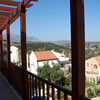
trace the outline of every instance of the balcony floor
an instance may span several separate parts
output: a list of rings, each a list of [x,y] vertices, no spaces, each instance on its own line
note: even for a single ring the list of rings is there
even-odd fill
[[[5,78],[4,79],[4,75],[3,77],[1,73],[0,74],[0,100],[22,100],[22,99],[15,91],[9,84]]]

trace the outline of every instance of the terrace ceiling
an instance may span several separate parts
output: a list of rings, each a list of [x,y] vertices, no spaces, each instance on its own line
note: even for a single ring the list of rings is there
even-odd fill
[[[22,6],[26,8],[29,8],[34,5],[29,3],[31,2],[29,1],[35,1],[35,2],[39,0],[29,0],[17,1],[13,0],[15,1],[11,0],[0,0],[0,30],[2,30],[2,31],[6,28],[7,24],[11,24],[20,16],[21,12],[21,8]]]

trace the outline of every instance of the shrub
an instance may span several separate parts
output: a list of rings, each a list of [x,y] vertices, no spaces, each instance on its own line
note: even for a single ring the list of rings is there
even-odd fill
[[[97,95],[100,94],[100,87],[97,87]]]
[[[89,98],[93,98],[95,96],[94,92],[92,88],[88,88],[86,92],[87,92],[87,95]]]

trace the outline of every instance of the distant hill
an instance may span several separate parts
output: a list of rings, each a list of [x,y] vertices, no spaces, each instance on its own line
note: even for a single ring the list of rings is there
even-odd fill
[[[65,45],[71,43],[71,41],[69,40],[59,40],[55,41],[48,41],[51,43],[59,45]]]
[[[63,52],[67,57],[69,53],[70,55],[70,49],[68,47],[55,44],[47,42],[32,42],[28,41],[27,44],[27,49],[30,54],[31,51],[35,51],[48,50],[54,50],[61,53]],[[12,42],[12,46],[13,45],[17,47],[20,48],[20,43],[16,42]]]
[[[20,40],[20,36],[19,35],[15,33],[11,33],[11,42],[19,42]],[[36,41],[36,42],[39,41],[39,39],[33,36],[27,36],[27,41],[33,41],[31,42]],[[16,39],[16,37],[17,37],[17,38]]]
[[[67,57],[71,57],[71,46],[70,42],[65,45],[66,44],[62,45],[59,45],[54,43],[46,42],[34,42],[28,41],[27,44],[27,50],[29,54],[33,49],[33,51],[48,50],[53,50],[57,51],[61,53],[63,52]],[[100,56],[100,42],[86,42],[85,45],[85,59],[88,59],[94,56]],[[16,42],[12,42],[12,45],[16,45],[15,46],[20,48],[20,43]]]
[[[20,35],[17,34],[12,32],[10,36],[10,38],[11,42],[20,42]],[[41,41],[39,39],[33,36],[27,36],[27,41],[36,42]],[[5,31],[3,35],[4,39],[8,38],[6,37],[6,33]]]

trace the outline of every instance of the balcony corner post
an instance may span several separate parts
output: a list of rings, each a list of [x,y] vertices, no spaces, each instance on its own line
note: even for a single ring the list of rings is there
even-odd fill
[[[85,96],[85,38],[84,23],[84,0],[70,0],[71,14],[71,35],[72,51],[72,100],[81,100],[81,96]]]
[[[24,5],[21,5],[21,12],[20,17],[20,21],[21,31],[20,29],[21,33],[21,55],[22,65],[23,73],[23,77],[24,83],[23,81],[24,88],[23,86],[24,90],[24,100],[28,100],[28,95],[27,84],[28,86],[27,82],[28,78],[25,72],[26,69],[27,71],[27,65],[26,54],[27,50],[26,45],[26,10]]]
[[[3,60],[2,57],[3,59],[3,54],[2,41],[2,30],[0,30],[0,71],[2,72],[3,63],[2,65]]]
[[[7,63],[8,73],[8,78],[9,84],[11,82],[10,77],[11,68],[9,67],[11,67],[10,64],[10,25],[11,24],[7,23],[7,46],[8,52],[7,53],[8,59]]]

